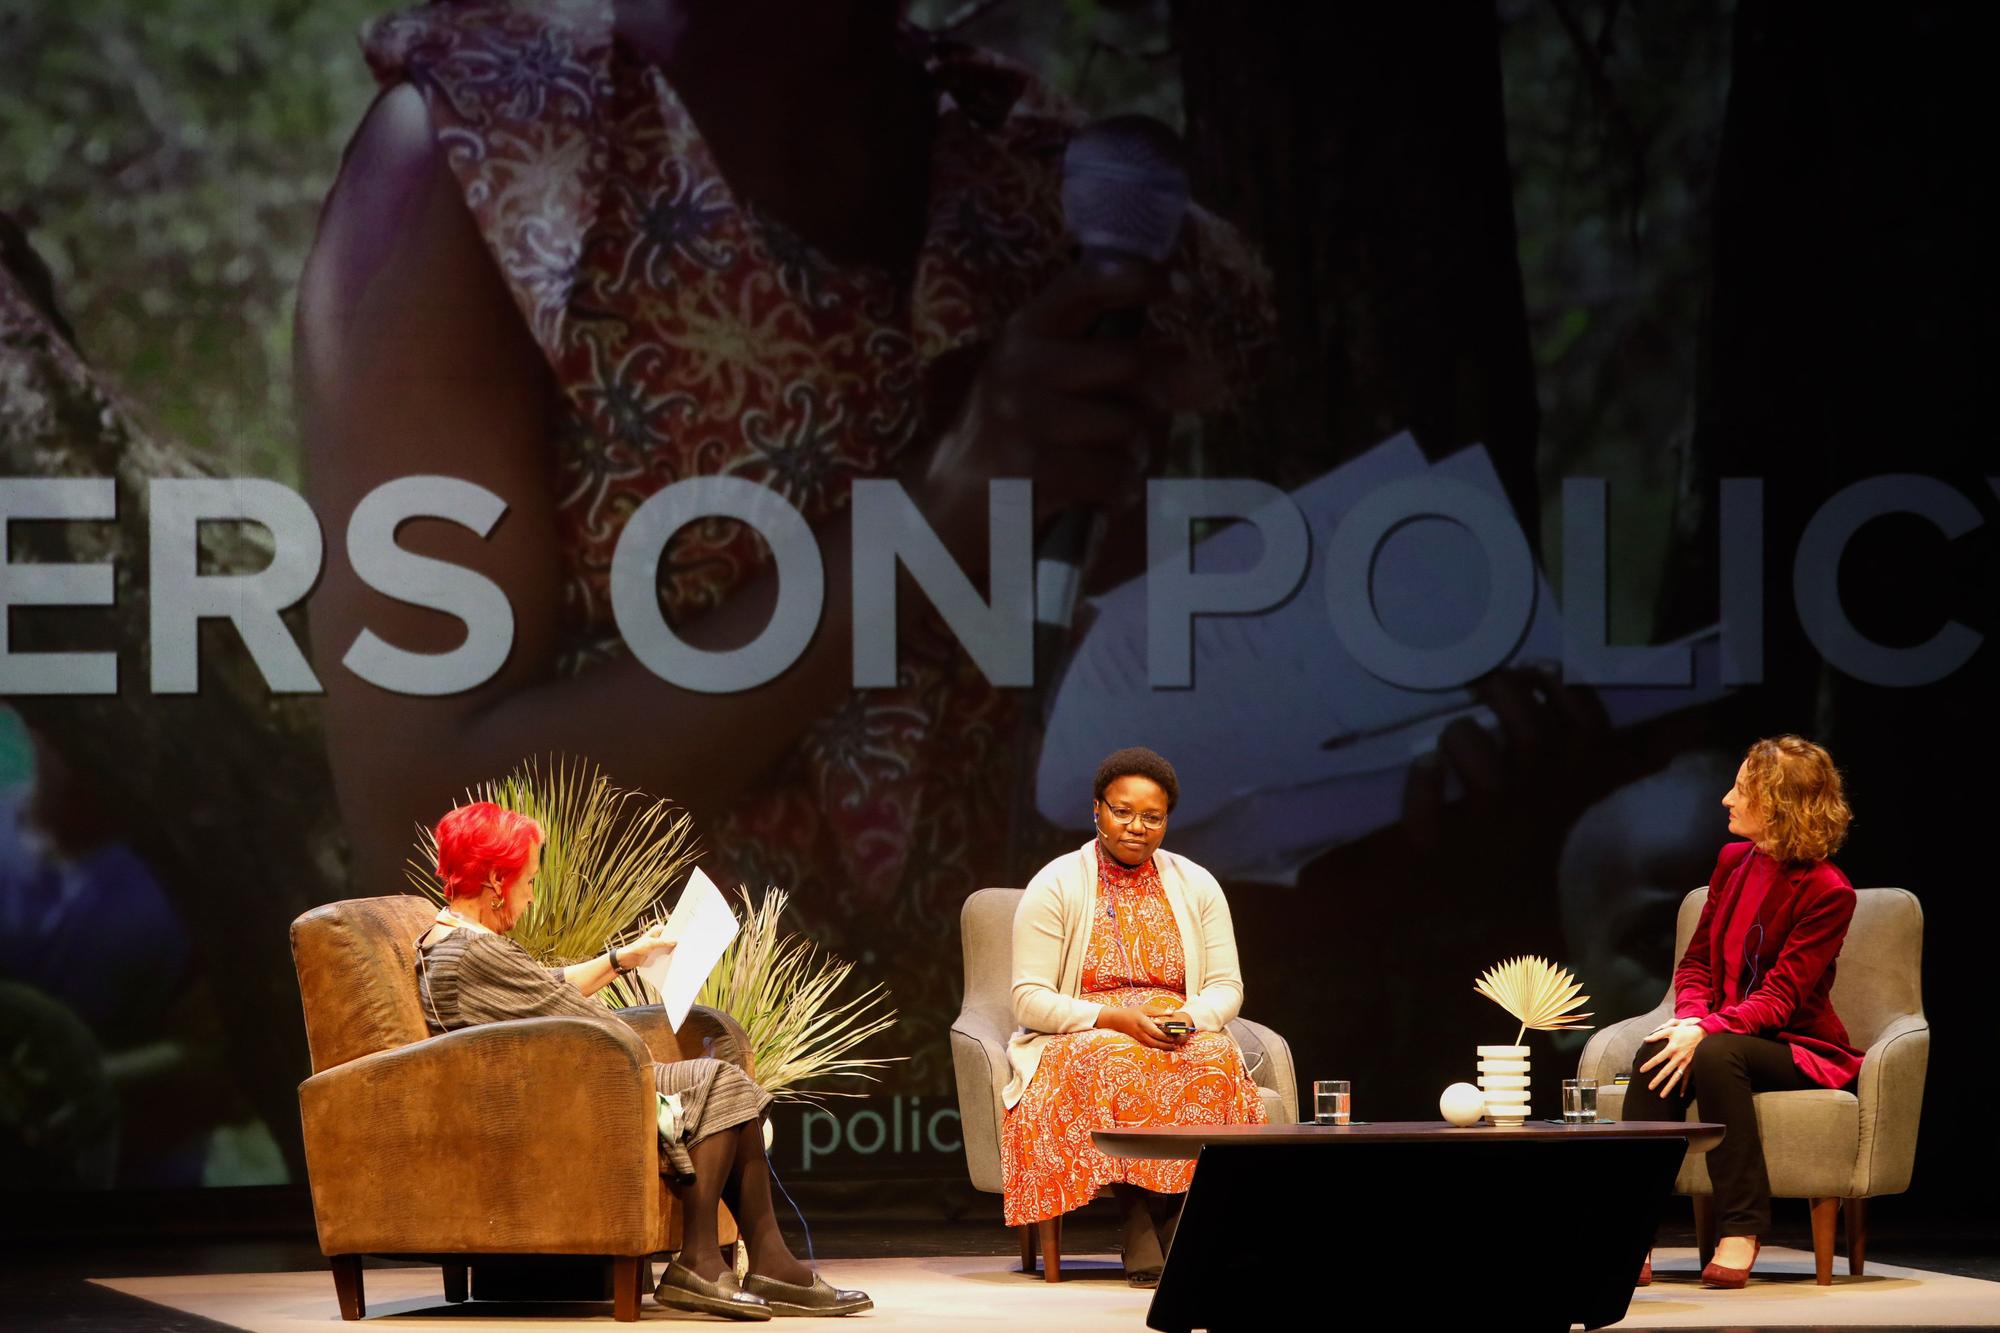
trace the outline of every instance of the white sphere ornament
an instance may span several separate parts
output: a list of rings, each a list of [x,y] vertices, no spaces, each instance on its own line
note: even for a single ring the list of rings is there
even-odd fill
[[[1485,1109],[1485,1099],[1479,1088],[1469,1083],[1457,1082],[1446,1088],[1439,1098],[1440,1113],[1446,1121],[1455,1126],[1468,1127],[1478,1123]]]

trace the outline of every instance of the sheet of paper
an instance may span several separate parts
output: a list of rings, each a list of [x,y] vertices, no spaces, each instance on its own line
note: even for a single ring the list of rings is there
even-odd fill
[[[677,1032],[703,985],[741,927],[720,891],[699,867],[692,872],[680,898],[666,924],[668,935],[677,945],[669,954],[658,956],[638,969],[639,975],[659,994],[671,1027]]]
[[[1325,601],[1323,559],[1312,559],[1302,586],[1284,606],[1256,616],[1204,616],[1195,622],[1195,681],[1192,689],[1152,689],[1147,680],[1146,577],[1135,578],[1094,600],[1094,616],[1055,694],[1039,761],[1036,800],[1040,813],[1059,827],[1088,827],[1092,776],[1101,757],[1120,746],[1145,742],[1169,755],[1201,756],[1201,782],[1188,784],[1176,813],[1176,827],[1197,823],[1252,792],[1316,781],[1350,770],[1356,757],[1322,750],[1320,742],[1335,735],[1392,725],[1443,700],[1410,695],[1379,683],[1335,645]],[[1380,487],[1427,469],[1415,440],[1403,433],[1292,493],[1308,522],[1316,552],[1347,509]],[[1262,540],[1241,524],[1199,543],[1195,568],[1224,571],[1256,560]]]
[[[1251,616],[1201,616],[1194,628],[1196,675],[1191,689],[1154,689],[1147,683],[1145,578],[1136,578],[1104,595],[1053,700],[1038,767],[1036,801],[1041,814],[1060,827],[1088,827],[1091,776],[1103,755],[1123,745],[1147,743],[1167,754],[1199,757],[1201,781],[1187,783],[1175,815],[1177,830],[1192,827],[1251,795],[1407,765],[1413,753],[1405,728],[1429,723],[1432,736],[1454,715],[1477,705],[1468,690],[1418,691],[1376,678],[1348,653],[1332,631],[1324,551],[1348,510],[1385,485],[1430,473],[1500,497],[1501,485],[1484,450],[1474,445],[1432,465],[1405,432],[1291,493],[1307,522],[1314,552],[1298,591],[1282,606]],[[1384,543],[1370,580],[1377,613],[1394,638],[1419,647],[1447,646],[1471,627],[1484,607],[1485,583],[1463,575],[1484,565],[1476,540],[1457,524],[1441,519],[1408,523]],[[1555,662],[1561,657],[1560,625],[1546,581],[1539,578],[1530,622],[1512,656],[1512,662]],[[1226,569],[1254,561],[1262,542],[1247,525],[1234,525],[1199,543],[1195,568]]]
[[[1465,689],[1411,691],[1376,678],[1347,652],[1331,628],[1324,553],[1344,514],[1377,488],[1427,473],[1505,497],[1487,452],[1476,444],[1431,464],[1409,435],[1402,433],[1291,493],[1307,522],[1314,552],[1301,586],[1286,604],[1255,616],[1203,616],[1194,626],[1196,675],[1191,689],[1153,689],[1147,684],[1145,580],[1137,578],[1092,601],[1093,617],[1051,703],[1037,774],[1036,808],[1058,828],[1088,828],[1091,774],[1104,754],[1123,745],[1146,743],[1183,763],[1184,791],[1174,817],[1174,845],[1219,874],[1286,883],[1316,854],[1398,819],[1407,769],[1457,717],[1497,731],[1497,719]],[[1383,627],[1404,644],[1436,648],[1456,642],[1477,621],[1485,600],[1484,559],[1471,533],[1447,520],[1422,520],[1405,525],[1382,544],[1368,588]],[[1695,677],[1688,687],[1599,687],[1613,726],[1625,726],[1721,695],[1713,630],[1694,637]],[[1562,659],[1561,619],[1548,582],[1538,574],[1530,620],[1508,664],[1556,666]],[[1199,543],[1195,568],[1228,569],[1254,561],[1262,543],[1246,525],[1234,525]]]

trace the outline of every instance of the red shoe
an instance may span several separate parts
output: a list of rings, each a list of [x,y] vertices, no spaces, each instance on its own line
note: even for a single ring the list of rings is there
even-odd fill
[[[1711,1262],[1702,1269],[1701,1280],[1703,1286],[1718,1289],[1740,1289],[1746,1286],[1751,1270],[1761,1249],[1761,1240],[1753,1237],[1753,1253],[1750,1267],[1739,1269],[1728,1268]]]
[[[1650,1256],[1649,1252],[1640,1269],[1635,1286],[1640,1287],[1650,1286],[1652,1280],[1652,1272]]]

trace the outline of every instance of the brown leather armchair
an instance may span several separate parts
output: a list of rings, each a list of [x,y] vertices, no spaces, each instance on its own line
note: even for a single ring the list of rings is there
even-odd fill
[[[414,942],[434,916],[435,908],[422,897],[403,895],[330,903],[299,916],[290,929],[314,1073],[299,1087],[307,1167],[320,1245],[330,1262],[343,1319],[364,1314],[363,1255],[422,1259],[443,1264],[446,1300],[465,1301],[471,1260],[488,1255],[602,1256],[611,1260],[616,1319],[636,1321],[653,1254],[678,1248],[681,1217],[659,1174],[651,1064],[713,1053],[749,1069],[749,1044],[733,1018],[699,1006],[675,1035],[658,1006],[623,1011],[630,1033],[571,1018],[552,1017],[495,1023],[428,1037],[416,990]],[[722,1240],[735,1241],[734,1223],[724,1212]]]

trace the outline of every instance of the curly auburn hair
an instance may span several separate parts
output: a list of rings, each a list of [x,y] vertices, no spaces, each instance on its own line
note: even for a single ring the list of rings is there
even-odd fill
[[[1843,842],[1852,819],[1841,776],[1826,749],[1799,736],[1789,734],[1758,740],[1747,749],[1741,788],[1765,828],[1764,841],[1774,859],[1791,864],[1815,862],[1831,856]]]
[[[1170,813],[1178,801],[1180,790],[1177,775],[1171,763],[1156,752],[1146,747],[1128,747],[1116,751],[1105,758],[1097,769],[1093,789],[1094,800],[1102,800],[1106,789],[1112,782],[1127,776],[1140,776],[1153,781],[1165,792]]]
[[[532,850],[544,841],[544,832],[538,820],[483,800],[455,808],[442,817],[435,831],[437,854],[436,873],[448,899],[475,897],[495,877],[503,884],[513,879],[527,863]]]

